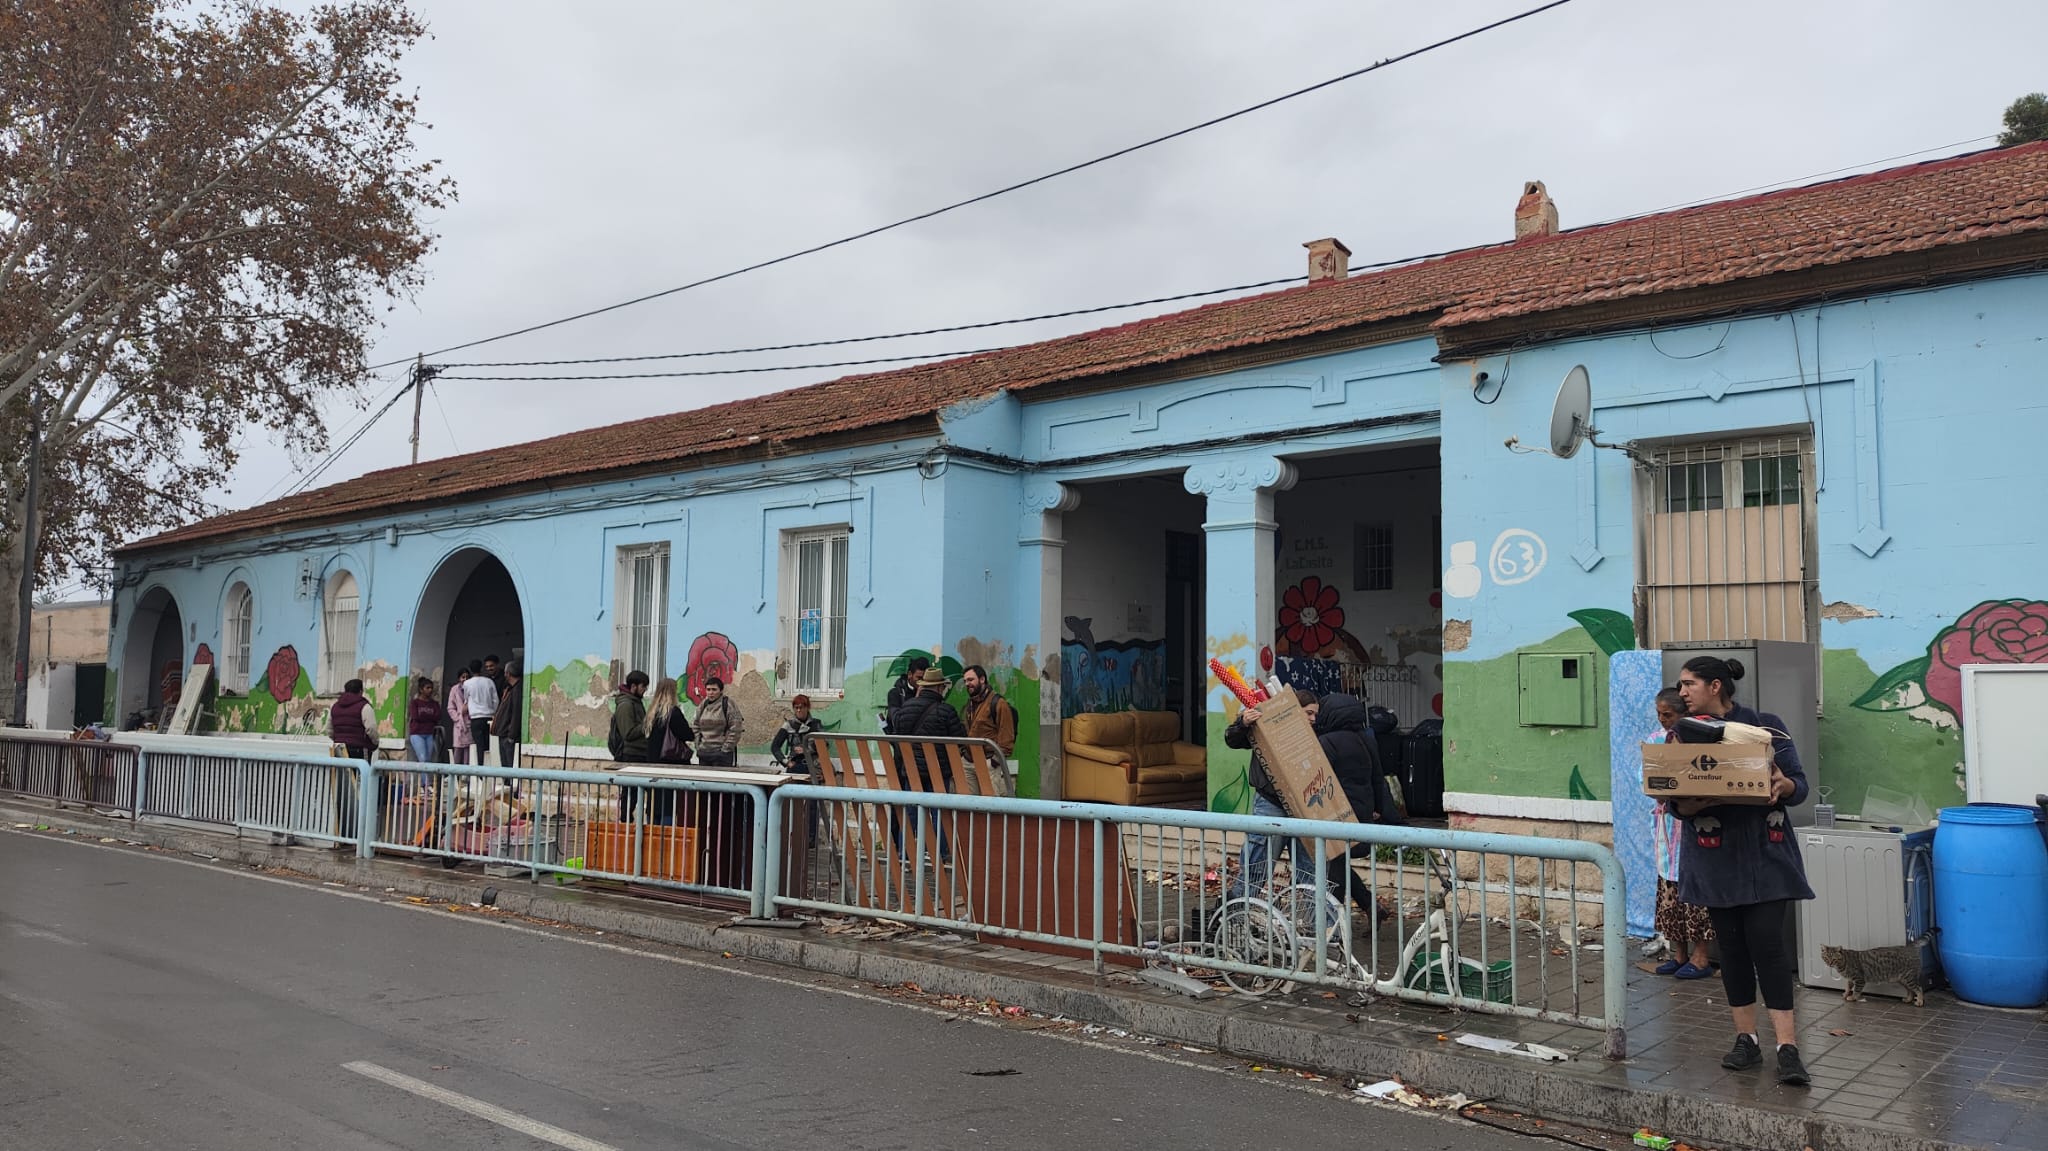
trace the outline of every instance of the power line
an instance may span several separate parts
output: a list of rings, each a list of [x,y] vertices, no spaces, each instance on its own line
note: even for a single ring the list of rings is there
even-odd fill
[[[318,464],[287,489],[283,496],[288,497],[304,491],[365,434],[416,385],[409,379],[399,388],[350,435]]]
[[[1213,289],[1162,296],[1125,303],[1073,309],[1014,318],[863,336],[716,350],[609,357],[530,361],[460,362],[438,364],[443,368],[476,368],[543,367],[635,362],[724,356],[864,343],[983,329],[1088,315],[1254,290],[1307,281],[1306,274]]]
[[[673,287],[571,315],[425,353],[429,356],[437,356],[540,331],[681,293],[869,238],[1062,177],[1201,131],[1423,55],[1563,6],[1572,0],[1551,0],[1541,5],[1278,96],[1041,175],[840,238]],[[404,358],[375,366],[381,369],[406,362]]]
[[[483,375],[444,375],[442,379],[485,381],[592,381],[722,376],[891,364],[909,361],[940,361],[1007,350],[1001,346],[987,348],[819,363],[772,365],[740,368],[610,374],[495,376]]]

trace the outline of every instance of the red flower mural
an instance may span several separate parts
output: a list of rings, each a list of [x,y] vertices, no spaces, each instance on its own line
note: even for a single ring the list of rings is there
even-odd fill
[[[280,703],[287,703],[292,699],[300,673],[300,665],[294,646],[284,645],[275,652],[267,665],[266,678],[268,689],[275,700]]]
[[[705,695],[704,684],[710,678],[715,676],[728,686],[734,682],[738,660],[738,653],[735,643],[722,633],[706,632],[695,639],[691,646],[686,667],[687,693],[692,702],[702,704]]]
[[[1307,576],[1298,586],[1285,589],[1279,620],[1279,627],[1292,649],[1312,655],[1318,654],[1335,642],[1346,618],[1339,604],[1339,593],[1336,587],[1324,584],[1319,576]]]
[[[1971,609],[1931,642],[1924,686],[1928,698],[1961,717],[1962,711],[1962,666],[1966,664],[2030,664],[2048,662],[2048,602],[2013,599],[1983,603]]]
[[[1933,639],[1926,655],[1885,671],[1851,706],[1872,711],[1905,710],[1916,705],[1916,695],[1907,689],[1917,686],[1923,699],[1962,719],[1962,666],[1969,664],[2048,664],[2048,602],[2016,598],[1983,602],[1970,609]]]

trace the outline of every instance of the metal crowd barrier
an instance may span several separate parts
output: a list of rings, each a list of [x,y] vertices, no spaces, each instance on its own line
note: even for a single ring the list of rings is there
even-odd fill
[[[362,803],[375,811],[373,839],[362,852],[409,853],[453,862],[473,860],[498,873],[595,878],[739,900],[757,914],[766,850],[767,797],[760,786],[718,781],[655,779],[639,776],[458,765],[380,762],[372,766]]]
[[[53,801],[60,808],[67,804],[120,811],[132,816],[136,813],[138,749],[97,740],[77,740],[62,733],[10,729],[0,734],[0,790]]]
[[[359,857],[394,854],[480,863],[492,874],[592,878],[740,903],[759,919],[810,912],[945,930],[1091,960],[1096,967],[1166,965],[1253,996],[1306,985],[1602,1029],[1609,1058],[1625,1056],[1626,964],[1622,872],[1612,852],[1596,843],[1527,837],[883,788],[756,784],[589,772],[360,761],[267,750],[74,741],[47,733],[0,731],[0,790],[127,811],[136,817],[193,820],[355,847]],[[1603,911],[1597,949],[1580,932],[1581,867],[1597,868]]]
[[[1622,872],[1612,852],[1599,844],[1516,836],[1012,798],[792,785],[770,796],[767,842],[783,844],[807,805],[819,806],[834,849],[827,861],[785,892],[786,860],[770,853],[764,912],[809,911],[963,933],[1090,959],[1097,966],[1167,964],[1254,996],[1303,984],[1601,1029],[1611,1059],[1625,1055],[1626,967]],[[1604,908],[1597,949],[1581,936],[1577,868],[1597,868]],[[1265,862],[1242,859],[1245,841],[1265,841]],[[1594,964],[1602,991],[1596,1003],[1584,991]]]

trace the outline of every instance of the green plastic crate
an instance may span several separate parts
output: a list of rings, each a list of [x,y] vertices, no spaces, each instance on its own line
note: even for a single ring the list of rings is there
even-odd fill
[[[1466,998],[1505,1004],[1512,1003],[1512,963],[1508,960],[1497,960],[1487,967],[1468,957],[1459,957],[1459,994]],[[1441,952],[1417,953],[1410,965],[1405,982],[1408,988],[1449,995],[1441,968]]]

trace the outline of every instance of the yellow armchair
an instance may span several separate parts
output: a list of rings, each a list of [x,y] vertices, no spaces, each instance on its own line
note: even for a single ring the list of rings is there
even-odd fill
[[[1063,798],[1124,805],[1166,805],[1202,801],[1206,794],[1206,748],[1178,740],[1180,724],[1177,712],[1086,713],[1063,720]]]

